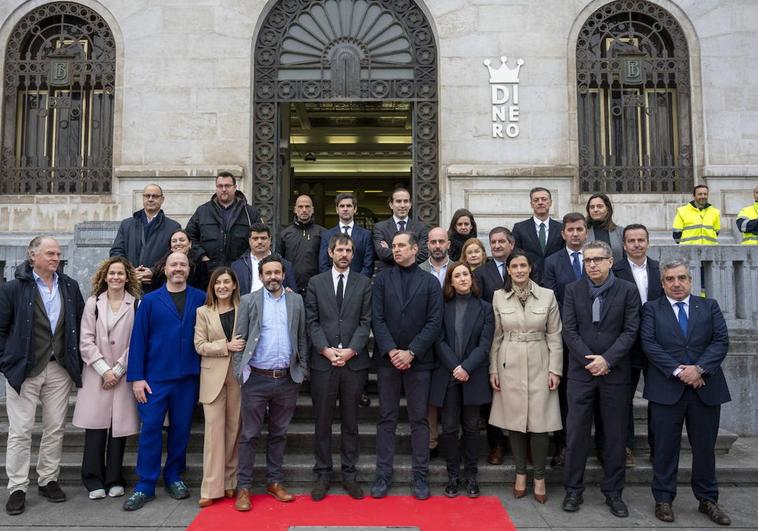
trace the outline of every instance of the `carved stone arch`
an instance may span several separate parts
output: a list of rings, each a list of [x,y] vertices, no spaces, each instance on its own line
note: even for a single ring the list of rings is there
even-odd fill
[[[412,171],[413,217],[429,225],[437,225],[439,217],[437,51],[431,26],[424,13],[414,0],[279,0],[270,9],[257,33],[254,49],[252,180],[253,200],[266,220],[279,220],[279,199],[282,193],[280,178],[282,163],[280,136],[280,104],[305,101],[390,100],[411,102],[413,119],[413,160]]]

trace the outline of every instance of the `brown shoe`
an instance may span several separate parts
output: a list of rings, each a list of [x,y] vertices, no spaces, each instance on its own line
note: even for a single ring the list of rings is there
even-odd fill
[[[536,501],[541,504],[545,504],[547,499],[546,490],[546,486],[544,478],[541,480],[533,479],[533,496]],[[544,493],[538,493],[537,490],[542,490]]]
[[[732,524],[730,519],[717,503],[709,500],[701,499],[699,505],[699,512],[704,513],[715,523],[726,526]]]
[[[629,448],[625,448],[625,467],[628,468],[632,468],[636,466],[636,462],[633,454],[631,449]]]
[[[202,508],[203,508],[207,507],[213,504],[213,499],[209,498],[200,498],[198,501],[198,506]]]
[[[518,499],[522,498],[526,496],[526,477],[524,474],[524,487],[521,489],[517,488],[518,478],[521,474],[516,474],[516,479],[514,480],[513,491],[514,498]]]
[[[674,522],[675,519],[671,503],[669,502],[657,502],[655,505],[655,517],[664,522]]]
[[[236,490],[234,489],[226,489],[224,492],[224,497],[230,499],[232,499],[236,497]]]
[[[503,449],[497,446],[492,448],[488,455],[487,460],[489,464],[494,465],[503,465]]]
[[[239,488],[237,494],[235,505],[235,509],[243,512],[251,510],[251,503],[249,490],[244,488]]]
[[[279,501],[284,502],[290,502],[294,500],[294,496],[287,491],[284,486],[280,483],[274,483],[272,484],[268,484],[266,488],[266,492],[274,497]]]

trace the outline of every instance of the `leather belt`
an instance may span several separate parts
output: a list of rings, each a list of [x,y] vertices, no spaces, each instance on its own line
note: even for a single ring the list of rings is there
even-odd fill
[[[264,376],[275,379],[279,379],[288,376],[289,372],[289,368],[271,369],[262,369],[251,366],[250,367],[251,372]]]

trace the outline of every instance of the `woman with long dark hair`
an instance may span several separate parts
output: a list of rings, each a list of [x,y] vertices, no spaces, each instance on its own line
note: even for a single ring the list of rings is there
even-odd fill
[[[124,377],[128,364],[129,345],[141,286],[134,269],[126,258],[115,256],[103,261],[92,280],[92,294],[86,301],[81,323],[80,352],[85,365],[82,374],[82,386],[78,392],[73,418],[74,425],[85,429],[85,440],[81,474],[90,499],[100,499],[106,496],[116,497],[124,494],[125,482],[122,472],[122,464],[127,435],[139,433],[139,417],[131,386]]]
[[[166,282],[165,269],[165,264],[169,255],[174,252],[181,252],[188,256],[190,268],[189,276],[187,280],[187,284],[195,288],[203,291],[207,291],[209,280],[209,274],[206,262],[199,260],[192,248],[192,244],[189,236],[186,231],[181,229],[174,232],[171,236],[167,253],[162,258],[153,268],[153,280],[150,289],[155,290],[159,288]]]
[[[601,193],[597,193],[590,196],[586,205],[588,234],[587,232],[587,242],[598,240],[603,241],[611,247],[613,253],[614,263],[621,264],[624,255],[623,244],[623,233],[624,227],[616,224],[613,219],[613,207],[610,198],[605,194]]]
[[[449,257],[451,261],[456,261],[460,260],[464,243],[469,239],[477,237],[477,226],[473,214],[468,210],[463,208],[455,211],[452,218],[448,231],[448,235],[450,242]]]

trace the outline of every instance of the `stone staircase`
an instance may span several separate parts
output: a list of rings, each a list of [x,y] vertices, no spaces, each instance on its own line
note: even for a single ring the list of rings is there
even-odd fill
[[[288,486],[308,486],[312,480],[314,434],[313,429],[313,410],[307,381],[302,387],[294,417],[289,429],[285,465],[285,475]],[[756,466],[745,466],[744,451],[734,447],[739,436],[722,429],[719,433],[716,446],[720,482],[755,483],[758,473]],[[375,430],[378,414],[375,375],[370,375],[369,392],[372,402],[370,407],[360,408],[360,433],[361,457],[359,467],[359,478],[366,483],[373,479],[375,459]],[[627,470],[627,484],[649,484],[652,473],[647,445],[646,401],[638,396],[634,401],[636,466]],[[69,400],[61,477],[61,483],[80,485],[80,470],[84,439],[84,430],[74,427],[71,422],[76,396],[72,395]],[[198,486],[202,476],[203,421],[202,407],[196,409],[187,458],[187,471],[184,477],[189,485]],[[410,428],[407,422],[407,412],[403,400],[397,440],[395,484],[408,484],[410,477]],[[512,459],[508,456],[504,465],[493,466],[486,463],[487,444],[484,430],[481,430],[480,483],[494,485],[512,482],[515,473]],[[689,444],[685,435],[683,439],[679,479],[682,484],[690,481],[691,465]],[[128,481],[133,482],[136,459],[137,436],[128,441],[125,459]],[[433,484],[444,484],[446,477],[444,459],[438,458],[431,461],[430,480]],[[603,475],[600,466],[591,450],[587,466],[586,479],[587,483],[598,482]],[[0,399],[0,448],[5,449],[8,433],[8,422],[4,399]],[[41,417],[39,408],[33,436],[32,457],[32,477],[41,431]],[[333,440],[334,462],[338,480],[339,462],[339,424],[335,422]],[[548,468],[548,481],[555,486],[562,482],[562,470]],[[256,464],[256,475],[262,482],[265,456],[259,447]],[[0,481],[5,481],[5,451],[0,454]]]

